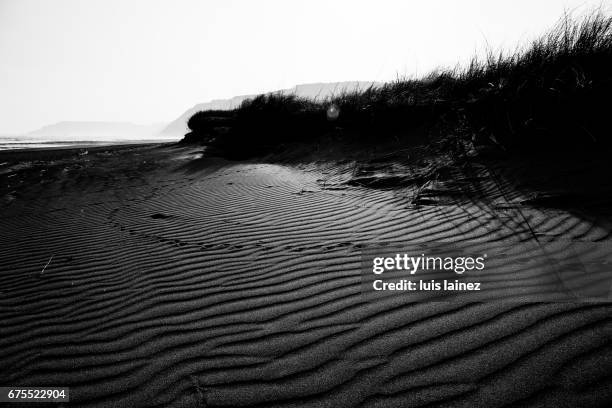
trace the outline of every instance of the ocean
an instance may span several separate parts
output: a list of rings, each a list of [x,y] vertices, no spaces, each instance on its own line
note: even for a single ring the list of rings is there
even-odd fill
[[[0,151],[11,150],[51,148],[64,148],[101,146],[138,143],[160,143],[172,141],[167,139],[147,140],[115,140],[93,141],[59,141],[37,140],[17,138],[13,137],[9,138],[4,138],[0,137]]]

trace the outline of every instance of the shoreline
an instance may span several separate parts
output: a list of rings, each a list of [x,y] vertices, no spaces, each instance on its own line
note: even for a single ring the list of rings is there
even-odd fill
[[[92,152],[97,152],[107,150],[115,150],[124,148],[154,146],[168,146],[178,143],[173,141],[161,141],[163,142],[151,141],[135,142],[130,141],[125,143],[111,142],[108,144],[82,144],[66,146],[44,147],[16,149],[10,149],[0,150],[0,161],[3,162],[9,161],[16,162],[27,160],[50,160],[53,158],[59,158],[71,155],[85,149]]]

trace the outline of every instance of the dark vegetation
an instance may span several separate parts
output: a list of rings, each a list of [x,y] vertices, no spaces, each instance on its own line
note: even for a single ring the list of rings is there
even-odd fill
[[[472,141],[478,145],[496,146],[503,150],[585,150],[609,148],[612,144],[609,133],[609,113],[612,90],[612,18],[596,12],[578,20],[565,16],[553,30],[528,46],[511,54],[490,52],[485,61],[474,59],[468,67],[437,71],[421,79],[405,79],[359,91],[345,93],[317,101],[286,94],[267,94],[248,100],[233,111],[205,111],[194,114],[187,123],[191,130],[183,141],[201,143],[216,147],[227,157],[243,158],[269,152],[289,143],[300,142],[313,142],[323,137],[349,138],[369,143],[401,136],[403,141],[412,134],[432,134],[443,129],[447,136]]]

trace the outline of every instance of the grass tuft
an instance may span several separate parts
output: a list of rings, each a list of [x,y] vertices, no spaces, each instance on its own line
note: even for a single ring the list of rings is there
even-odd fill
[[[375,87],[339,94],[318,101],[282,93],[261,95],[246,101],[234,110],[197,112],[187,124],[192,131],[185,141],[197,141],[217,146],[230,156],[245,157],[268,152],[286,143],[315,141],[322,136],[347,135],[361,141],[374,142],[399,135],[410,137],[416,129],[439,130],[441,124],[457,138],[470,138],[480,144],[496,144],[508,149],[590,149],[610,146],[608,113],[612,91],[612,18],[597,10],[579,19],[566,15],[545,35],[530,44],[511,53],[490,53],[483,59],[474,58],[468,66],[436,71],[420,79],[400,79]]]

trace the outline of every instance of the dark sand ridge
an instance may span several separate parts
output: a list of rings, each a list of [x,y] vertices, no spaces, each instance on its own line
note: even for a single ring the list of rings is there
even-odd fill
[[[439,167],[435,178],[403,171],[400,163],[394,166],[356,165],[353,161],[292,164],[240,163],[202,157],[198,148],[131,146],[16,163],[0,157],[3,202],[0,217],[0,351],[0,385],[68,385],[75,406],[429,406],[608,406],[612,398],[612,306],[600,303],[408,303],[401,296],[367,302],[360,291],[360,251],[372,242],[398,242],[493,240],[512,242],[547,237],[593,242],[610,240],[609,225],[568,210],[522,205],[531,198],[507,183],[504,171],[482,165]],[[366,187],[392,176],[402,181],[392,189]],[[469,197],[457,198],[459,184],[475,189]]]

